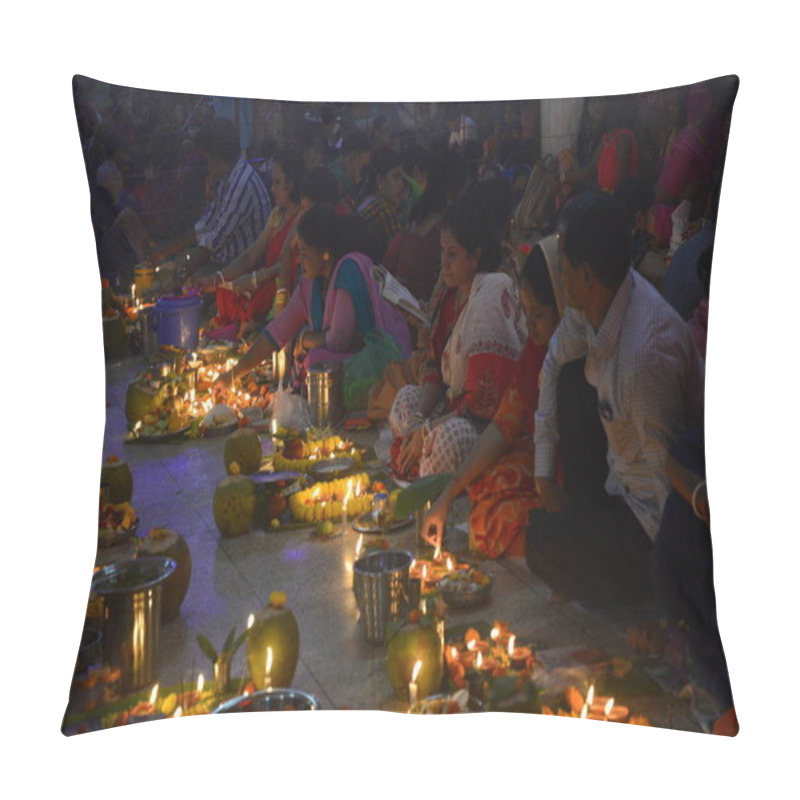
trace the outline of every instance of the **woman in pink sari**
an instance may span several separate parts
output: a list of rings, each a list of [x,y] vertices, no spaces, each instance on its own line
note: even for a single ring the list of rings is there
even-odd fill
[[[298,224],[297,232],[300,261],[304,274],[296,291],[281,314],[269,323],[235,367],[219,379],[224,384],[248,372],[294,339],[294,353],[298,367],[305,368],[324,361],[345,361],[363,347],[367,336],[374,329],[385,331],[393,337],[406,358],[411,352],[410,333],[403,314],[383,300],[372,270],[375,248],[374,239],[365,223],[355,216],[342,217],[326,206],[315,206],[305,213]]]

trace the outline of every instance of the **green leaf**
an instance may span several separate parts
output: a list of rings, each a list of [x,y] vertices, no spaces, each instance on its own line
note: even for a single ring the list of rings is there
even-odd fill
[[[216,662],[218,657],[216,650],[206,636],[201,633],[196,636],[199,647],[207,657],[211,660],[212,664]]]
[[[236,626],[234,625],[227,637],[223,646],[222,651],[224,653],[228,653],[233,642],[235,638],[236,632]]]
[[[395,505],[395,517],[400,518],[406,518],[420,509],[428,502],[436,499],[441,493],[452,477],[452,473],[444,473],[421,478],[399,493]]]
[[[246,639],[248,631],[244,630],[240,635],[233,644],[229,654],[231,658],[238,650]]]

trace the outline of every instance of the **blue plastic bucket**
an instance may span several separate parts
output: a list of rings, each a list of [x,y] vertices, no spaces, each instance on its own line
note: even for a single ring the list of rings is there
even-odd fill
[[[155,313],[157,320],[157,330],[159,346],[173,346],[187,350],[196,348],[198,342],[199,320],[202,300],[198,294],[180,297],[162,297],[156,302]]]

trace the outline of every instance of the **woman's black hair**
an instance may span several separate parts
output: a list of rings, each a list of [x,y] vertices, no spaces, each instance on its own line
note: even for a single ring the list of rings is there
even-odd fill
[[[306,198],[314,205],[334,205],[338,198],[338,185],[335,178],[328,168],[323,166],[318,166],[311,170],[306,176],[301,185],[300,192],[301,198]]]
[[[304,214],[299,221],[297,231],[300,238],[311,247],[320,252],[328,251],[336,263],[349,252],[362,252],[376,262],[382,258],[384,249],[379,238],[365,221],[356,215],[338,215],[329,205],[315,205]]]
[[[422,222],[431,214],[442,213],[447,205],[451,188],[447,166],[444,160],[435,156],[427,156],[427,180],[425,190],[411,210],[410,217],[410,223]]]
[[[299,203],[301,196],[301,186],[306,174],[302,153],[295,148],[291,147],[283,147],[275,155],[273,161],[273,165],[279,165],[284,173],[286,178],[292,185],[290,194],[290,198],[293,203]]]
[[[491,190],[487,190],[487,184],[470,183],[445,211],[442,220],[442,231],[448,231],[468,253],[473,253],[480,248],[481,252],[478,267],[478,272],[493,272],[498,268],[502,260],[501,233],[497,224],[496,211],[491,208]]]
[[[521,285],[529,289],[540,304],[558,310],[549,269],[542,248],[537,243],[527,257],[521,273]]]
[[[372,155],[368,169],[368,185],[367,192],[371,194],[377,191],[377,187],[378,179],[384,176],[396,167],[401,165],[401,160],[399,154],[393,150],[388,149],[378,151]]]

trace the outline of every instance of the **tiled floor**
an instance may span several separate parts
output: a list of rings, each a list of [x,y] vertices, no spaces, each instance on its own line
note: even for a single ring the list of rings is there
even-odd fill
[[[271,591],[285,590],[300,627],[301,649],[294,685],[317,696],[324,708],[397,709],[386,674],[384,647],[366,644],[360,630],[351,573],[357,534],[350,531],[329,541],[314,540],[304,531],[274,533],[257,530],[237,539],[221,539],[213,522],[212,503],[215,484],[225,476],[223,461],[224,437],[157,445],[125,444],[124,396],[129,381],[141,367],[141,361],[133,359],[108,367],[107,419],[103,457],[114,454],[128,460],[134,475],[133,504],[140,518],[140,534],[155,526],[169,526],[183,535],[190,546],[193,566],[191,584],[178,618],[162,626],[159,678],[163,684],[194,681],[199,671],[210,677],[210,665],[196,643],[196,633],[203,632],[218,647],[234,623],[241,632],[250,613],[267,604]],[[596,645],[611,655],[632,657],[621,635],[622,618],[603,619],[571,604],[551,604],[547,587],[530,573],[522,559],[511,559],[489,565],[495,580],[491,604],[482,610],[448,614],[448,624],[480,619],[489,622],[496,618],[508,619],[520,642],[532,642],[539,651],[571,645]],[[637,696],[634,711],[646,714],[654,724],[698,731],[687,704],[654,689]],[[414,547],[414,528],[396,534],[399,546]],[[234,659],[232,675],[242,675],[245,670],[244,647]]]

